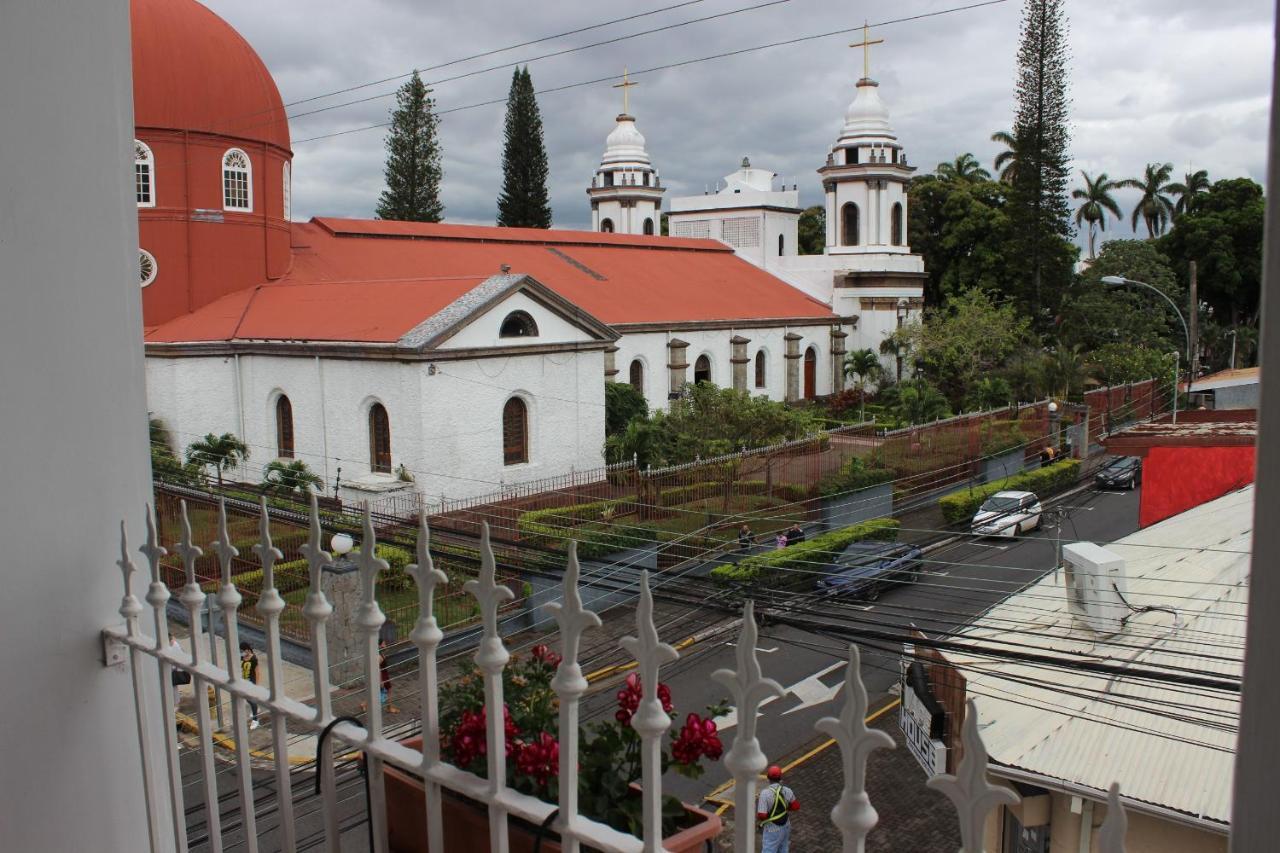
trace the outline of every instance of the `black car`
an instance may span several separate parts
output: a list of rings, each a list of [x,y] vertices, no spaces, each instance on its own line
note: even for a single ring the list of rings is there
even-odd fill
[[[847,596],[869,601],[876,600],[884,589],[893,584],[914,582],[921,570],[923,551],[914,545],[865,541],[851,544],[823,569],[825,576],[817,581],[817,590],[828,595]]]
[[[1140,457],[1127,456],[1114,459],[1097,472],[1095,476],[1095,484],[1098,488],[1107,489],[1125,489],[1132,490],[1142,483],[1142,461]]]

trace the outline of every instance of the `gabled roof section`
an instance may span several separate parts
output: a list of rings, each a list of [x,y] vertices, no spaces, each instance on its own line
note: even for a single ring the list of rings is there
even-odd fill
[[[514,228],[400,221],[316,217],[311,221],[334,236],[345,237],[366,237],[417,240],[456,241],[550,245],[576,245],[640,247],[716,252],[733,254],[733,249],[717,240],[633,235],[561,229]]]

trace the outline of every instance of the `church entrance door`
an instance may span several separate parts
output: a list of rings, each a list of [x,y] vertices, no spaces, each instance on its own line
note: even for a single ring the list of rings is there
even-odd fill
[[[816,395],[816,365],[817,357],[815,349],[812,347],[806,350],[804,357],[804,391],[803,395],[805,399],[813,399]]]

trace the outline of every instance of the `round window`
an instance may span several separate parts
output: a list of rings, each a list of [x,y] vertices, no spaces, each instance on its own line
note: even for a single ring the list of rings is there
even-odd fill
[[[154,281],[157,273],[157,262],[153,255],[145,250],[139,248],[140,272],[140,281],[142,287],[146,287]]]

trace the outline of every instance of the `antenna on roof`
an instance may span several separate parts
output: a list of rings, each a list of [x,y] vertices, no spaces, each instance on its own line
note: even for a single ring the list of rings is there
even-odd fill
[[[500,266],[501,273],[506,274],[510,273],[511,269],[510,265],[505,263]]]

